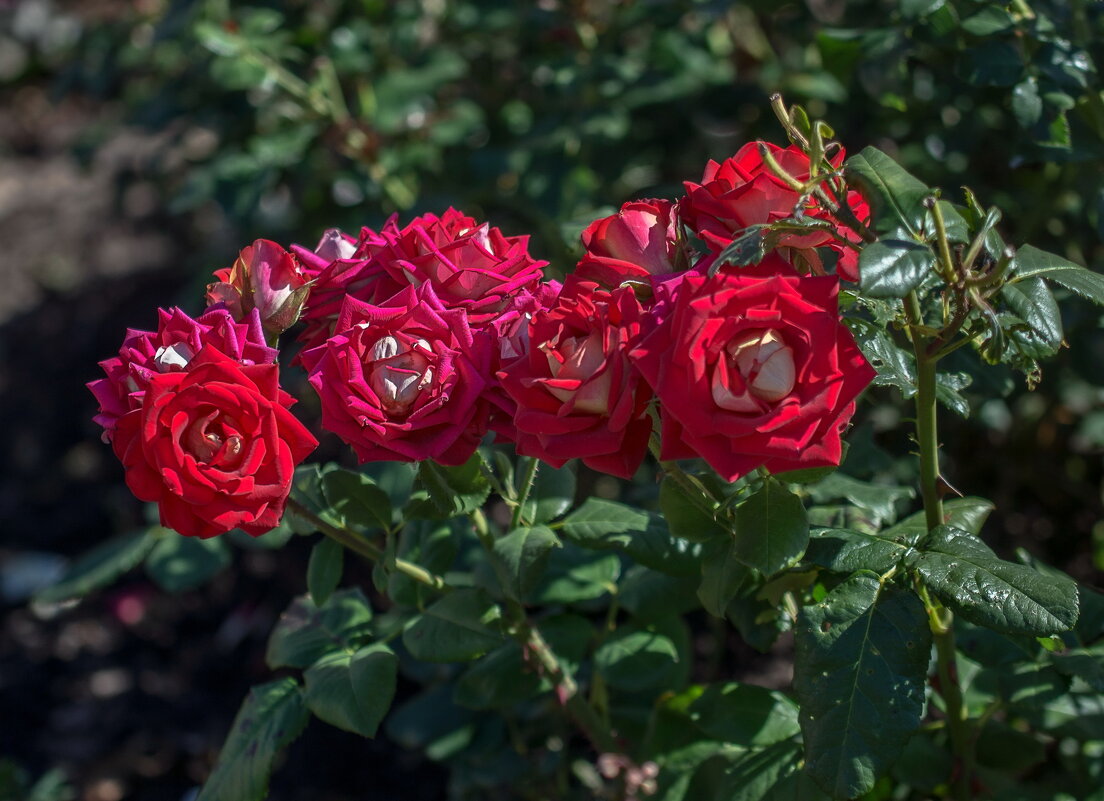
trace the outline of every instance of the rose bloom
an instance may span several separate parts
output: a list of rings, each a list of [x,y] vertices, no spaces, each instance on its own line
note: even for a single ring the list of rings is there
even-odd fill
[[[574,275],[569,276],[554,306],[534,314],[528,328],[528,354],[506,365],[498,374],[501,384],[517,406],[514,419],[517,452],[537,457],[557,467],[576,457],[594,469],[629,479],[639,466],[647,450],[652,421],[646,410],[652,392],[628,359],[628,352],[641,336],[644,314],[630,286],[607,291]]]
[[[511,296],[521,290],[535,291],[546,262],[534,260],[528,253],[528,236],[506,236],[496,227],[481,223],[450,207],[443,215],[424,214],[400,230],[393,217],[380,232],[385,245],[370,244],[367,248],[396,282],[419,286],[429,283],[444,307],[465,309],[471,326],[480,328],[505,310]]]
[[[719,253],[750,225],[771,223],[792,216],[801,196],[772,172],[763,161],[756,141],[745,145],[733,156],[720,163],[709,161],[701,183],[685,182],[687,194],[679,201],[679,214],[683,222],[701,238],[714,253]],[[827,232],[815,231],[807,234],[784,234],[778,246],[794,250],[799,257],[816,273],[824,273],[820,257],[815,248],[826,246],[838,254],[836,273],[848,281],[858,281],[858,252],[840,242]],[[784,149],[768,143],[771,154],[781,167],[800,182],[809,178],[809,159],[796,145]],[[862,241],[857,233],[839,223],[814,201],[810,201],[804,210],[809,217],[830,221],[844,237],[853,242]],[[849,191],[847,203],[858,219],[864,222],[869,219],[869,207],[858,192]],[[843,163],[845,152],[841,147],[830,160],[837,169]]]
[[[279,388],[277,364],[244,365],[207,345],[196,354],[185,371],[153,374],[149,379],[141,406],[119,419],[112,445],[126,471],[126,483],[140,500],[158,503],[162,524],[184,535],[206,538],[239,528],[256,537],[276,527],[283,513],[294,470],[318,444],[313,435],[286,409],[295,401]]]
[[[490,377],[493,344],[489,335],[470,330],[464,309],[445,309],[428,283],[417,289],[408,287],[380,306],[364,303],[352,297],[346,299],[336,326],[338,333],[319,346],[302,353],[301,360],[309,372],[308,379],[321,398],[323,428],[335,433],[354,448],[361,462],[387,460],[406,461],[435,460],[443,464],[460,465],[469,459],[487,429],[488,403],[483,394]]]
[[[104,428],[104,442],[111,441],[118,420],[121,416],[140,407],[145,389],[154,375],[185,370],[198,352],[206,345],[210,345],[231,359],[249,365],[274,363],[278,352],[267,345],[258,312],[254,310],[246,315],[241,322],[236,322],[227,309],[209,309],[194,320],[178,307],[169,310],[159,309],[157,331],[128,329],[118,356],[99,362],[107,377],[87,384],[101,406],[93,420]]]
[[[661,402],[663,459],[703,458],[726,480],[733,481],[761,466],[775,472],[839,464],[842,454],[841,433],[854,411],[854,400],[875,376],[837,312],[838,277],[723,270],[710,279],[691,272],[657,287],[657,325],[630,354]]]
[[[305,274],[311,281],[309,294],[301,319],[306,325],[298,338],[306,349],[317,347],[332,335],[344,300],[348,296],[367,303],[378,303],[391,297],[408,283],[394,280],[382,265],[393,256],[385,239],[371,228],[363,227],[358,240],[336,229],[327,230],[313,251],[295,244],[291,248],[303,265]]]
[[[617,213],[594,221],[582,232],[581,239],[586,252],[578,264],[574,274],[610,288],[618,286],[626,280],[645,281],[652,275],[664,275],[679,271],[676,266],[678,249],[676,236],[674,204],[667,200],[647,199],[625,203]]]
[[[298,319],[308,291],[307,280],[296,258],[273,241],[259,239],[241,251],[232,267],[215,271],[216,282],[207,286],[207,299],[210,305],[223,304],[239,321],[255,308],[259,310],[263,326],[266,330],[278,335],[293,325]]]

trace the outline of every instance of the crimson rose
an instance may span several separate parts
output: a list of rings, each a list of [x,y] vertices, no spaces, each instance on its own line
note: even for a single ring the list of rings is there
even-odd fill
[[[640,337],[644,315],[631,286],[608,291],[575,276],[569,276],[559,298],[551,308],[535,312],[529,324],[529,353],[505,366],[498,374],[502,386],[517,405],[514,422],[518,452],[539,458],[557,467],[576,456],[591,468],[626,478],[632,477],[647,451],[652,419],[646,414],[651,391],[630,362],[627,353]]]
[[[207,286],[207,299],[210,305],[223,304],[239,321],[255,308],[259,311],[264,329],[277,336],[290,327],[298,320],[308,292],[307,280],[296,258],[273,241],[259,239],[242,250],[232,267],[215,271],[216,282]]]
[[[276,527],[283,513],[294,470],[318,444],[313,435],[286,409],[295,401],[279,388],[277,364],[244,365],[207,345],[189,363],[186,371],[151,374],[140,407],[119,419],[112,445],[126,470],[126,484],[140,500],[158,503],[162,524],[186,536],[211,537],[239,527],[255,537]]]
[[[586,252],[576,267],[575,274],[611,288],[616,287],[626,280],[646,280],[651,275],[665,275],[676,271],[677,249],[674,204],[666,200],[647,199],[628,202],[616,214],[593,221],[583,232],[581,238]]]
[[[853,413],[853,401],[875,376],[836,310],[839,279],[833,276],[804,276],[723,270],[711,278],[690,272],[657,286],[656,326],[630,354],[662,403],[662,459],[703,458],[726,480],[733,481],[762,465],[773,472],[838,464],[842,456],[840,434]]]

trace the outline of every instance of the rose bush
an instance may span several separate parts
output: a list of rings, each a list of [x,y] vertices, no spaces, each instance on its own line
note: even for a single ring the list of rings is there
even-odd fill
[[[303,461],[318,444],[312,434],[287,410],[295,401],[279,388],[276,364],[245,365],[207,344],[189,361],[185,370],[150,375],[139,407],[119,418],[112,444],[125,469],[127,485],[139,499],[158,504],[162,524],[186,536],[207,538],[239,528],[256,537],[267,532],[280,522],[296,465]]]
[[[720,272],[711,278],[689,273],[657,286],[656,325],[629,354],[662,403],[663,459],[703,458],[726,480],[733,481],[762,465],[772,472],[839,464],[841,456],[841,434],[853,412],[855,398],[876,376],[838,315],[838,278],[830,276],[800,276],[749,270]]]

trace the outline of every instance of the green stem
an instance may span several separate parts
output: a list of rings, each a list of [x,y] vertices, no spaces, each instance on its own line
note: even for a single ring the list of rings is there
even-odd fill
[[[511,528],[516,528],[522,523],[523,509],[531,490],[537,474],[539,466],[539,460],[533,457],[526,457],[528,462],[521,486],[518,489],[518,493],[517,504],[513,511],[511,521]]]
[[[926,199],[925,204],[931,211],[935,223],[940,269],[944,281],[949,285],[953,285],[956,281],[956,272],[951,254],[946,232],[945,223],[937,198],[933,196]]]
[[[375,563],[388,564],[385,552],[377,546],[349,529],[329,523],[312,512],[293,498],[287,500],[287,509],[299,517],[312,524],[319,531],[350,550]],[[439,592],[445,592],[452,589],[443,578],[427,571],[419,565],[397,558],[393,560],[394,569],[412,579]]]

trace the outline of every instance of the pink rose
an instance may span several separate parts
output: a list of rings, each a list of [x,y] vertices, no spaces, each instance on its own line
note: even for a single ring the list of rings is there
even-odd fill
[[[307,280],[294,256],[272,241],[259,239],[242,250],[231,268],[215,271],[218,281],[207,286],[207,300],[212,305],[224,303],[238,321],[255,308],[259,310],[264,329],[277,336],[295,323],[298,319],[309,290]]]
[[[498,374],[503,387],[517,405],[514,421],[518,451],[559,466],[575,456],[594,469],[625,478],[632,477],[647,452],[651,423],[646,408],[652,393],[627,356],[640,337],[644,315],[631,287],[623,287],[607,292],[594,283],[570,275],[553,307],[535,313],[529,325],[527,355],[506,365]]]
[[[624,204],[618,213],[594,221],[582,232],[581,239],[586,252],[576,267],[575,274],[611,288],[627,280],[646,280],[648,276],[669,274],[678,271],[678,247],[676,239],[674,204],[666,200],[647,199],[634,201]]]
[[[410,461],[433,459],[443,464],[462,464],[470,457],[487,429],[488,404],[485,395],[492,359],[492,342],[486,334],[472,334],[463,309],[446,309],[437,298],[430,284],[406,288],[380,307],[349,297],[344,303],[336,325],[337,333],[323,344],[302,353],[302,361],[321,400],[323,428],[333,432],[354,448],[361,462],[385,460]]]
[[[208,345],[196,354],[187,371],[152,374],[140,407],[120,418],[112,447],[126,469],[126,483],[140,500],[158,503],[162,524],[186,536],[209,537],[239,528],[256,537],[279,525],[295,469],[319,443],[287,409],[295,401],[279,387],[277,364],[244,365]]]
[[[528,236],[507,237],[496,227],[481,223],[450,207],[441,217],[431,214],[422,215],[400,230],[393,219],[380,232],[387,245],[371,244],[368,248],[394,280],[417,286],[428,283],[433,287],[435,294],[446,307],[465,309],[472,327],[481,327],[505,310],[512,295],[523,289],[535,290],[547,262],[534,260],[528,253]]]
[[[657,324],[629,354],[661,402],[663,459],[703,458],[726,480],[733,481],[761,466],[775,472],[838,464],[842,455],[840,434],[854,412],[854,400],[875,376],[837,312],[838,277],[833,276],[759,275],[753,270],[722,271],[710,278],[690,272],[657,288]]]
[[[254,309],[238,323],[227,309],[210,309],[194,320],[177,307],[169,310],[158,309],[158,326],[156,332],[128,329],[118,356],[99,362],[107,377],[87,383],[101,407],[93,420],[104,428],[104,442],[111,442],[119,417],[141,406],[144,393],[153,375],[187,370],[193,357],[205,346],[210,345],[231,359],[246,365],[274,363],[278,352],[266,344],[258,311]]]
[[[792,216],[801,196],[768,168],[760,154],[757,141],[745,145],[733,156],[720,163],[709,161],[701,183],[685,182],[687,193],[678,204],[681,220],[702,239],[714,253],[718,253],[750,225],[767,224]],[[850,282],[858,280],[858,253],[823,230],[805,234],[784,234],[779,242],[779,247],[792,249],[815,272],[823,274],[821,259],[814,248],[826,246],[838,254],[836,273]],[[770,152],[781,167],[800,182],[809,178],[809,159],[796,145],[784,149],[768,143]],[[806,204],[805,213],[811,217],[831,222],[844,237],[854,242],[860,241],[858,234],[841,225],[813,200]],[[847,203],[860,221],[869,220],[869,208],[858,192],[848,192]],[[846,154],[841,147],[833,156],[831,162],[836,167],[842,164]]]

